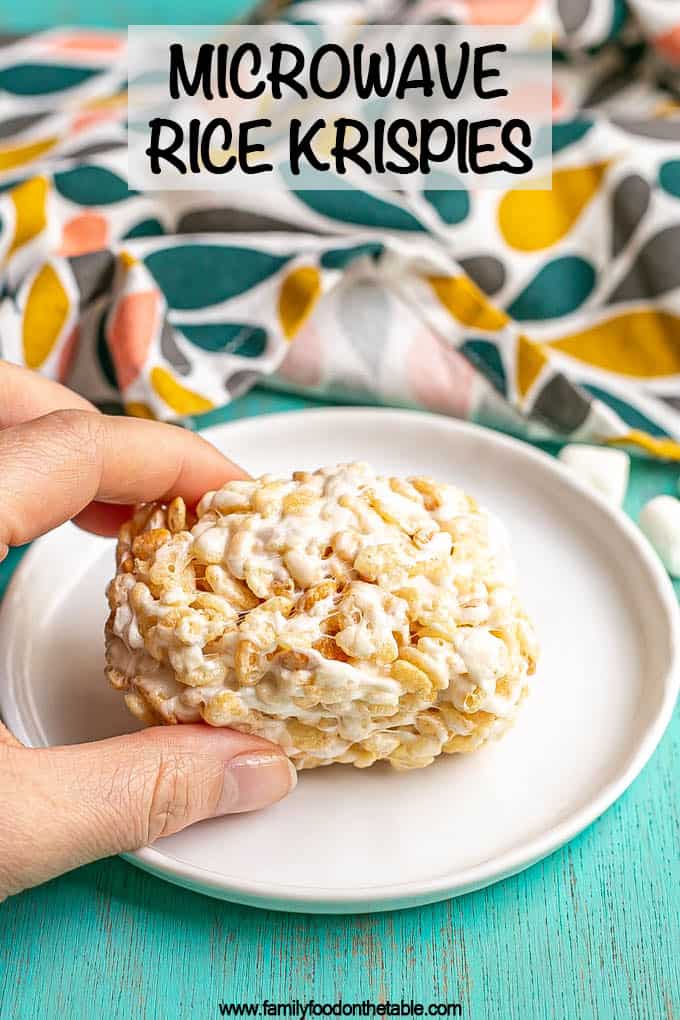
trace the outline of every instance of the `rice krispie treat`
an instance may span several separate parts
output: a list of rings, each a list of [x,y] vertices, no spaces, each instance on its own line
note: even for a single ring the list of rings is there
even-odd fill
[[[505,729],[526,692],[537,654],[533,630],[515,594],[513,572],[501,526],[459,489],[420,476],[406,479],[379,477],[364,463],[294,473],[290,480],[273,477],[233,481],[203,497],[193,515],[181,501],[141,506],[119,532],[116,576],[107,589],[111,613],[106,626],[107,674],[113,686],[123,691],[130,711],[147,723],[205,722],[258,734],[281,745],[299,769],[341,762],[364,768],[383,758],[399,769],[427,766],[441,753],[469,752]]]

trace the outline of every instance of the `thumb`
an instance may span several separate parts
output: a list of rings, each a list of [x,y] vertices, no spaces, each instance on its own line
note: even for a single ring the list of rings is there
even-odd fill
[[[11,821],[0,837],[0,857],[8,870],[8,888],[0,892],[14,892],[101,857],[138,848],[203,819],[264,807],[284,797],[296,784],[296,771],[281,749],[258,737],[201,725],[152,728],[138,733],[84,745],[35,750],[0,744],[0,793],[3,817]]]

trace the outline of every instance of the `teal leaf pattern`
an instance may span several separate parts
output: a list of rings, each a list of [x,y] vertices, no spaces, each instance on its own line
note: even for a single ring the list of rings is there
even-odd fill
[[[659,183],[662,189],[675,198],[680,198],[680,160],[669,160],[662,165],[659,172]]]
[[[152,217],[139,221],[124,234],[124,239],[130,239],[139,237],[158,236],[165,234],[165,230],[161,222],[156,218]]]
[[[90,79],[99,72],[93,69],[34,63],[15,64],[0,70],[0,91],[4,90],[16,96],[29,96],[44,95],[59,92],[73,88]]]
[[[628,402],[601,387],[588,383],[582,383],[582,388],[611,408],[622,420],[626,424],[632,429],[644,431],[656,437],[667,437],[668,433],[657,423]]]
[[[596,274],[593,266],[583,258],[576,256],[565,256],[550,262],[541,269],[507,309],[509,316],[518,321],[538,321],[561,317],[569,314],[581,306],[591,293],[595,284]]]
[[[468,216],[470,212],[470,199],[467,191],[463,189],[455,190],[447,190],[427,189],[422,193],[425,200],[434,208],[442,222],[450,226],[463,222]]]
[[[342,270],[358,258],[368,257],[376,261],[382,254],[385,246],[376,242],[362,244],[344,248],[334,248],[323,252],[320,261],[321,266],[326,269]]]
[[[592,120],[579,119],[552,124],[552,141],[551,145],[553,154],[557,153],[581,140],[591,129],[593,125]]]
[[[256,249],[208,244],[185,244],[158,250],[146,256],[145,263],[165,296],[169,306],[179,310],[192,310],[226,301],[259,284],[280,270],[289,261],[290,256],[274,256]]]
[[[92,165],[83,165],[54,175],[55,188],[64,198],[84,206],[101,206],[119,202],[139,193],[128,190],[127,181],[106,168]]]
[[[208,324],[183,324],[178,328],[191,343],[205,351],[227,353],[247,358],[256,358],[263,354],[267,346],[267,332],[263,328],[241,323],[210,323]]]
[[[505,395],[507,391],[507,382],[505,369],[497,346],[492,342],[481,339],[471,339],[465,341],[460,348],[461,353],[486,377],[499,392]]]
[[[305,189],[292,192],[298,199],[315,212],[332,220],[381,229],[411,232],[422,232],[425,228],[411,213],[397,205],[381,199],[355,188],[349,188],[345,190],[334,190],[320,191]]]
[[[655,0],[660,15],[647,25],[641,11],[651,0],[555,0],[559,71],[552,94],[556,124],[537,135],[537,159],[555,153],[553,195],[527,192],[527,202],[515,202],[512,180],[505,194],[482,193],[466,176],[434,171],[416,193],[383,191],[374,178],[348,175],[351,188],[308,190],[304,176],[286,180],[285,194],[273,187],[223,200],[217,189],[180,195],[129,191],[124,155],[126,116],[120,65],[123,37],[94,38],[92,32],[40,35],[2,51],[0,93],[6,101],[0,121],[3,155],[0,190],[29,185],[0,199],[0,237],[3,259],[0,317],[21,340],[4,353],[27,361],[26,337],[33,331],[39,346],[44,329],[23,298],[49,263],[40,285],[62,287],[56,311],[66,302],[69,324],[43,371],[64,377],[71,356],[84,357],[74,376],[90,398],[136,405],[141,413],[182,416],[239,395],[265,373],[279,370],[282,384],[375,401],[419,402],[430,409],[476,418],[485,389],[473,383],[477,372],[495,384],[518,416],[598,442],[602,413],[621,432],[632,426],[662,436],[661,423],[680,413],[680,372],[650,386],[632,376],[622,398],[611,394],[589,337],[615,301],[614,341],[622,346],[649,343],[651,359],[677,344],[680,285],[680,122],[672,102],[677,83],[671,65],[680,25],[673,0]],[[120,346],[108,348],[103,326],[140,286],[152,294],[154,308],[169,308],[160,328],[155,316],[147,322],[148,348],[135,352],[138,326],[133,300],[122,307]],[[560,340],[583,336],[582,359],[560,358]],[[419,19],[452,18],[411,2],[398,6]],[[627,104],[625,92],[638,78],[650,103]],[[459,4],[456,20],[469,21],[486,0]],[[512,4],[532,32],[531,1]],[[473,282],[508,319],[493,317]],[[318,14],[322,4],[295,7],[302,18]],[[379,2],[364,5],[369,20]]]

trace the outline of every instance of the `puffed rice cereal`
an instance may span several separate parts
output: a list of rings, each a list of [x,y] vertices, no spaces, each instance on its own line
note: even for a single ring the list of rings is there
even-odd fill
[[[232,481],[218,491],[207,493],[192,514],[181,501],[141,506],[119,532],[116,576],[108,587],[107,676],[136,717],[150,724],[201,721],[260,735],[281,745],[299,769],[341,762],[364,768],[383,758],[399,769],[427,766],[441,753],[470,752],[505,730],[526,692],[538,656],[534,632],[515,593],[513,568],[501,525],[459,489],[424,477],[380,478],[367,464],[357,463],[279,477]]]

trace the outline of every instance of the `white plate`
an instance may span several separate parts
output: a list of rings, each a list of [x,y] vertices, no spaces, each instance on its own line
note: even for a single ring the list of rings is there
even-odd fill
[[[426,474],[462,485],[508,524],[520,568],[524,599],[535,620],[543,649],[535,684],[514,728],[501,740],[469,756],[445,757],[426,770],[398,774],[385,765],[362,771],[341,765],[303,773],[294,795],[264,812],[203,823],[130,856],[131,861],[169,880],[226,899],[282,909],[339,912],[411,906],[470,891],[515,873],[549,854],[592,822],[624,791],[646,763],[667,725],[677,693],[678,610],[670,582],[633,523],[576,482],[557,462],[528,446],[484,429],[425,414],[392,410],[332,409],[254,418],[207,430],[206,436],[255,473],[312,467],[363,458],[385,472]],[[90,740],[134,729],[119,694],[108,689],[102,675],[105,585],[114,565],[112,544],[66,526],[35,543],[16,573],[0,615],[1,710],[10,727],[25,743],[36,746]]]

